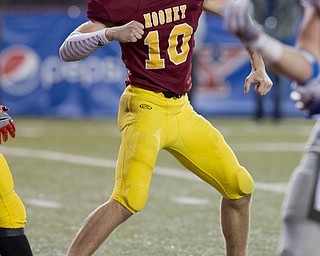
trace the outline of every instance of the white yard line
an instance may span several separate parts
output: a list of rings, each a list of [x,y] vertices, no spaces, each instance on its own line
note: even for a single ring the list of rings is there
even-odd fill
[[[55,151],[43,150],[39,150],[23,148],[11,147],[3,147],[1,150],[2,153],[13,156],[18,157],[25,157],[30,158],[43,159],[53,161],[64,162],[74,164],[86,165],[91,166],[107,168],[114,168],[116,164],[116,160],[110,159],[105,159],[87,156],[64,153]],[[156,166],[154,170],[155,174],[169,177],[184,178],[182,179],[195,180],[202,181],[192,173],[185,170],[175,168],[163,167]],[[271,183],[255,182],[255,189],[258,190],[268,191],[278,193],[284,193],[286,189],[287,183]],[[292,146],[292,144],[288,144],[287,152],[288,151],[296,150]],[[279,146],[273,147],[273,151],[278,151],[278,149],[284,149],[284,146],[280,147]],[[248,150],[248,146],[243,146],[244,149]],[[253,149],[257,151],[257,148]]]
[[[196,206],[201,205],[208,205],[210,204],[210,200],[208,199],[192,197],[172,197],[171,200],[179,204],[188,205],[192,205]]]
[[[30,205],[31,205],[42,208],[56,208],[54,209],[62,208],[61,204],[60,204],[57,202],[50,201],[41,199],[29,198],[28,198],[24,200],[24,202]]]
[[[230,143],[231,146],[234,151],[245,152],[301,152],[303,151],[306,144],[307,143],[242,143],[234,144]]]

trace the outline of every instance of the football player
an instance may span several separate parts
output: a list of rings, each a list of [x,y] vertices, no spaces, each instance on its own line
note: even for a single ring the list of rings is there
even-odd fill
[[[227,5],[224,11],[225,15],[225,26],[232,33],[237,36],[246,44],[259,51],[268,64],[276,71],[294,80],[293,89],[291,96],[296,103],[297,108],[302,110],[310,117],[317,117],[320,113],[320,77],[319,73],[320,51],[320,0],[302,0],[301,4],[304,10],[302,23],[297,40],[296,48],[291,47],[283,44],[264,33],[252,18],[252,6],[249,0],[234,0]],[[304,255],[313,256],[318,256],[320,251],[320,134],[320,121],[317,121],[311,133],[304,152],[303,156],[299,165],[292,174],[283,207],[283,222],[281,235],[278,250],[278,255],[285,256],[300,256]]]
[[[68,250],[68,254],[77,256],[92,255],[115,228],[135,213],[143,209],[147,201],[152,172],[160,149],[165,149],[178,159],[184,166],[220,192],[222,196],[221,211],[221,221],[223,233],[225,237],[227,256],[246,256],[249,222],[250,200],[254,187],[252,178],[247,170],[240,164],[221,134],[206,120],[193,110],[187,95],[191,87],[191,67],[194,36],[202,9],[220,15],[220,11],[224,4],[224,0],[174,0],[151,1],[144,0],[136,1],[88,0],[88,21],[82,24],[67,37],[60,48],[60,56],[65,61],[75,61],[83,59],[102,46],[114,41],[120,42],[123,61],[129,71],[124,92],[121,97],[118,118],[118,124],[122,138],[116,169],[115,187],[110,200],[99,207],[87,218]],[[249,91],[251,84],[255,84],[254,90],[263,96],[271,89],[272,83],[266,72],[261,56],[247,48],[252,64],[252,71],[247,78],[244,87],[245,94]]]
[[[26,219],[26,213],[24,205],[14,190],[14,182],[9,168],[4,156],[0,152],[0,256],[32,256],[32,253],[30,245],[24,230]],[[4,106],[0,104],[0,144],[7,141],[10,135],[13,139],[15,136],[15,126],[11,118],[6,111],[9,110]]]

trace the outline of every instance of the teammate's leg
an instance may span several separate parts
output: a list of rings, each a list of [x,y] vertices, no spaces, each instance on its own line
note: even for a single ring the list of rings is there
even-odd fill
[[[1,153],[0,156],[0,222],[0,256],[31,256],[32,254],[31,248],[27,238],[24,232],[24,228],[26,220],[26,214],[24,206],[18,195],[14,192],[14,184],[10,170],[4,157]]]

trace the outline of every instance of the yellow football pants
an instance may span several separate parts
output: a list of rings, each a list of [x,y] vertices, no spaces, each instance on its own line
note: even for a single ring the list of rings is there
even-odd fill
[[[25,226],[26,218],[26,213],[25,208],[22,202],[19,197],[14,190],[14,184],[12,176],[9,167],[4,157],[0,152],[0,228],[22,228]]]
[[[118,117],[118,125],[121,132],[121,141],[116,170],[115,185],[112,197],[133,213],[142,210],[146,203],[153,169],[160,149],[164,149],[169,152],[189,170],[219,191],[225,197],[229,199],[239,199],[254,192],[254,183],[252,178],[245,168],[240,165],[236,157],[218,130],[213,127],[211,123],[194,111],[186,95],[178,99],[172,98],[165,98],[162,93],[157,93],[132,86],[128,86],[121,96]]]

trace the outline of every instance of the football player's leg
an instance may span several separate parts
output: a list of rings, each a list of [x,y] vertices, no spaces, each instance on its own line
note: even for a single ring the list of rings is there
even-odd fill
[[[93,254],[105,240],[116,227],[130,217],[131,213],[119,203],[111,199],[100,206],[89,215],[84,222],[79,231],[75,237],[67,253],[68,256],[88,256]]]
[[[320,149],[320,142],[319,138],[320,134],[320,124],[318,121],[312,132],[307,145],[307,148],[300,163],[291,176],[288,189],[285,198],[283,206],[283,223],[281,235],[279,243],[278,254],[282,256],[291,255],[289,256],[302,255],[314,256],[319,255],[320,227],[320,213],[318,208],[317,212],[318,218],[311,218],[310,214],[314,206],[314,200],[315,196],[320,196],[319,193]]]
[[[157,155],[159,150],[159,143],[154,129],[149,125],[150,118],[136,115],[135,111],[128,109],[128,102],[133,104],[136,100],[131,93],[125,93],[121,98],[118,121],[121,132],[121,144],[116,169],[116,173],[114,190],[110,200],[106,203],[102,205],[87,218],[73,242],[68,252],[69,256],[73,255],[80,256],[91,255],[111,233],[116,227],[138,211],[142,210],[147,201],[152,171],[155,164]],[[138,103],[137,107],[143,103]]]
[[[159,150],[160,143],[158,138],[152,132],[141,129],[140,125],[134,125],[136,126],[131,126],[122,131],[122,141],[118,158],[115,181],[116,180],[112,198],[116,201],[120,203],[133,214],[143,209],[148,199],[148,194],[152,173]]]
[[[224,139],[220,132],[212,126],[212,124],[199,115],[192,114],[187,116],[186,120],[182,120],[180,127],[184,127],[180,131],[180,140],[176,142],[173,146],[166,149],[171,153],[188,169],[205,181],[217,189],[225,198],[234,200],[242,198],[253,193],[254,187],[253,179],[249,173],[244,167],[240,165],[235,155]]]
[[[148,199],[148,194],[152,173],[161,145],[162,130],[161,126],[165,121],[166,116],[162,110],[161,103],[161,97],[154,93],[134,87],[129,86],[121,98],[121,101],[118,121],[122,139],[117,164],[114,190],[111,198],[120,203],[133,214],[143,209]],[[148,104],[148,107],[140,107]]]
[[[223,196],[221,207],[221,223],[226,242],[227,252],[227,256],[236,255],[246,255],[249,224],[250,195],[253,193],[254,187],[253,179],[244,167],[239,164],[234,154],[220,133],[208,122],[201,117],[196,115],[189,115],[187,120],[181,126],[185,128],[181,131],[182,140],[173,147],[168,149],[182,164],[198,176],[218,190]]]
[[[0,254],[4,256],[11,255],[24,255],[28,256],[32,254],[30,246],[26,236],[24,232],[24,228],[26,220],[26,213],[25,208],[22,202],[19,197],[14,190],[14,184],[10,170],[4,157],[1,153],[0,155],[0,223]]]

